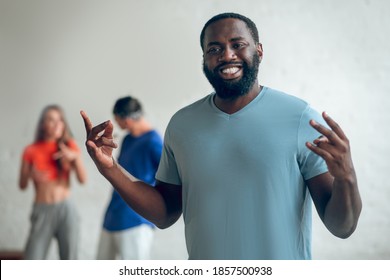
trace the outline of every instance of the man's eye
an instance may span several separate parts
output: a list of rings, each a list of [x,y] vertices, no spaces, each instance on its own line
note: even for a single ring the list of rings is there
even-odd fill
[[[233,48],[238,49],[243,47],[244,45],[244,43],[237,43],[233,45]]]
[[[221,48],[217,48],[213,47],[215,48],[211,48],[206,52],[209,54],[215,54],[220,52],[221,50]]]

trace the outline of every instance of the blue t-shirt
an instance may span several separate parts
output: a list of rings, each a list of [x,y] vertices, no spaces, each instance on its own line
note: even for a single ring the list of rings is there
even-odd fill
[[[304,142],[312,141],[319,136],[318,132],[309,125],[310,118],[324,124],[321,116],[302,100],[278,91],[264,87],[258,96],[242,109],[234,114],[227,114],[217,108],[213,102],[215,94],[209,95],[176,113],[172,118],[165,133],[163,153],[156,177],[159,181],[183,186],[183,212],[187,249],[190,259],[311,259],[311,198],[304,181],[326,172],[327,168],[325,161],[307,148]]]
[[[134,137],[129,134],[124,137],[118,159],[118,163],[126,170],[136,178],[154,186],[155,180],[155,174],[160,160],[162,149],[162,141],[160,136],[156,131],[152,130],[138,137]],[[105,214],[103,226],[107,231],[117,231],[126,229],[144,224],[154,226],[153,224],[135,212],[121,197],[117,191],[113,190],[112,197]]]

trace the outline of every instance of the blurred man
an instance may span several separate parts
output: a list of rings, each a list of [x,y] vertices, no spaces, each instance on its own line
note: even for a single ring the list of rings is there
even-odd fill
[[[157,170],[161,155],[162,149],[162,142],[161,138],[148,121],[144,118],[142,107],[139,101],[133,97],[127,96],[117,100],[113,109],[115,120],[121,129],[125,130],[129,133],[124,137],[118,159],[118,163],[128,172],[132,174],[147,184],[154,185],[155,181],[155,174]],[[118,192],[114,188],[111,200],[105,214],[102,233],[100,238],[97,259],[150,259],[150,255],[153,238],[153,234],[154,224],[144,218],[138,214],[129,206],[123,200]]]

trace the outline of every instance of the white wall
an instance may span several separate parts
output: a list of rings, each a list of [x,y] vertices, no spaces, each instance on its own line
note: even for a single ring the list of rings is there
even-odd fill
[[[339,0],[317,1],[304,0],[286,1],[281,0],[265,1],[196,0],[142,1],[130,0],[96,1],[78,0],[60,1],[38,0],[0,0],[0,111],[2,123],[0,143],[0,250],[23,248],[29,228],[28,218],[33,198],[32,186],[25,192],[18,191],[17,182],[22,148],[32,141],[35,127],[41,108],[50,103],[60,103],[64,108],[77,141],[83,146],[84,132],[79,110],[84,109],[95,123],[111,118],[111,109],[116,99],[127,94],[137,96],[144,103],[148,118],[162,134],[170,117],[179,108],[209,93],[211,89],[201,70],[201,50],[199,46],[199,35],[204,23],[212,16],[220,12],[233,11],[246,15],[257,23],[264,50],[264,57],[260,70],[261,83],[290,93],[307,100],[320,111],[325,110],[339,122],[350,139],[364,207],[357,231],[347,240],[336,239],[328,232],[314,214],[313,253],[315,259],[390,259],[390,211],[390,191],[388,179],[390,147],[389,143],[390,59],[390,2],[385,0]],[[103,213],[110,195],[110,186],[98,173],[84,150],[84,155],[89,177],[88,185],[81,187],[74,183],[73,198],[77,203],[82,220],[80,258],[94,259]],[[153,253],[155,259],[185,259],[187,255],[184,245],[183,222],[179,222],[169,230],[157,231]],[[56,249],[53,245],[49,258],[57,258]]]

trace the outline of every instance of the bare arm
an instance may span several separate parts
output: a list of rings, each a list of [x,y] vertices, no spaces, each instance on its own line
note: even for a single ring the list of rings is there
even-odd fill
[[[129,205],[138,213],[145,218],[153,223],[160,228],[167,228],[176,222],[182,213],[181,198],[181,186],[168,184],[161,182],[157,182],[156,188],[141,181],[138,181],[119,165],[115,161],[113,167],[109,169],[101,169],[102,175],[106,177],[126,202]]]
[[[81,155],[78,155],[76,159],[72,162],[72,166],[76,173],[77,178],[80,183],[83,184],[85,183],[87,179],[85,167],[83,162],[81,158]]]
[[[327,114],[323,113],[323,117],[331,129],[325,127],[312,120],[310,124],[325,137],[315,140],[313,145],[311,142],[306,144],[309,149],[323,158],[327,164],[329,172],[315,177],[307,181],[308,186],[317,210],[326,227],[335,235],[341,238],[346,238],[350,236],[356,228],[362,207],[362,203],[358,188],[356,176],[352,160],[349,141],[342,130],[336,122],[330,118]]]
[[[113,133],[113,126],[111,122],[107,121],[94,127],[85,112],[81,112],[84,122],[87,134],[86,147],[90,156],[93,160],[99,171],[113,186],[127,203],[137,212],[160,228],[166,228],[173,224],[180,216],[182,211],[181,200],[181,186],[173,185],[160,182],[154,187],[138,180],[128,173],[113,160],[112,155],[112,150],[117,147],[113,140],[112,131]]]
[[[28,185],[28,181],[30,177],[31,167],[26,161],[22,160],[20,171],[19,182],[19,187],[21,190],[25,190],[26,189]]]

